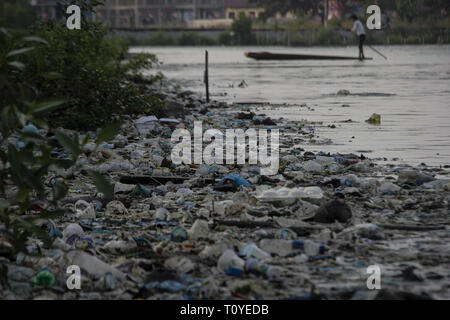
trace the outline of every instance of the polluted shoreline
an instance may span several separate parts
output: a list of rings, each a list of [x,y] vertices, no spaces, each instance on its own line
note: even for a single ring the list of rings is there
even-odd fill
[[[68,195],[59,204],[68,211],[62,216],[43,221],[39,226],[55,240],[49,247],[34,237],[27,241],[27,253],[11,254],[12,247],[5,238],[0,239],[2,275],[7,280],[0,283],[0,298],[5,299],[116,299],[184,300],[219,299],[247,300],[394,299],[450,299],[450,249],[449,245],[450,173],[445,167],[382,165],[362,155],[329,153],[325,144],[320,152],[305,151],[300,147],[318,139],[314,123],[266,117],[254,106],[216,102],[205,103],[201,97],[180,87],[176,82],[165,80],[161,86],[148,85],[148,90],[166,97],[164,118],[145,115],[136,118],[124,117],[120,135],[95,149],[95,132],[90,133],[90,140],[83,148],[81,158],[84,167],[107,175],[114,186],[115,199],[109,202],[97,190],[84,169],[58,172],[46,177],[46,186],[50,189],[60,175],[70,178]],[[258,165],[174,164],[170,156],[175,144],[170,140],[175,129],[193,130],[195,121],[202,121],[204,129],[279,129],[279,171],[274,175],[262,175]],[[80,270],[79,288],[70,287],[71,265]],[[68,156],[60,146],[54,154],[62,159]],[[371,281],[372,270],[379,270],[380,281]],[[383,121],[375,115],[371,122]]]

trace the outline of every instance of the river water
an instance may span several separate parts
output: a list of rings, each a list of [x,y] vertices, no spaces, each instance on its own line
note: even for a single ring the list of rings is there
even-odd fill
[[[386,60],[367,47],[366,56],[374,57],[373,61],[257,61],[244,57],[244,51],[267,51],[281,53],[312,53],[326,55],[337,55],[356,56],[358,48],[293,48],[271,47],[246,48],[242,47],[172,47],[132,48],[132,52],[154,52],[163,63],[158,69],[167,77],[181,82],[188,90],[204,93],[203,77],[205,48],[210,52],[210,91],[213,99],[229,102],[252,103],[256,102],[277,104],[276,108],[259,108],[258,112],[276,118],[302,119],[324,123],[318,126],[317,133],[321,138],[333,142],[326,145],[302,145],[305,150],[363,154],[370,158],[386,158],[390,162],[404,163],[415,165],[422,163],[429,165],[450,165],[450,45],[440,46],[402,46],[376,47],[389,59]],[[382,121],[380,126],[371,125],[365,122],[374,112],[380,114]],[[338,95],[338,90],[348,90],[351,95]],[[238,86],[243,80],[248,85],[244,89]]]

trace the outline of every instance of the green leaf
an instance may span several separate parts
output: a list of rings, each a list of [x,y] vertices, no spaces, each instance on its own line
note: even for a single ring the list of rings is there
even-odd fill
[[[14,118],[12,117],[10,113],[11,107],[5,106],[7,107],[3,107],[0,113],[0,126],[1,132],[3,136],[9,136],[9,131],[12,126],[15,126],[16,122]]]
[[[96,140],[96,144],[99,145],[103,142],[113,139],[119,132],[120,130],[121,125],[120,121],[115,123],[111,124],[103,128],[99,134]]]
[[[9,233],[11,237],[11,242],[16,252],[20,252],[27,253],[28,251],[26,247],[26,242],[29,235],[29,233],[21,228],[20,229],[20,224],[16,221],[13,226],[13,232]]]
[[[39,117],[34,117],[33,115],[29,115],[28,118],[30,122],[35,124],[35,125],[40,127],[44,129],[48,129],[48,123],[43,119],[37,118]]]
[[[74,139],[72,139],[68,136],[59,130],[55,132],[55,135],[61,145],[68,151],[72,153],[75,159],[78,158],[78,157],[80,153],[80,149],[78,139],[78,135],[75,135]]]
[[[21,135],[21,140],[25,142],[31,142],[37,144],[44,142],[46,142],[46,139],[40,134],[33,132],[22,132]]]
[[[30,209],[30,192],[27,190],[22,191],[23,194],[21,200],[19,197],[19,209],[21,213],[25,212]]]
[[[82,142],[83,147],[84,146],[89,142],[90,138],[90,134],[88,132]]]
[[[52,219],[60,217],[66,213],[67,213],[67,210],[65,209],[57,209],[52,211],[45,209],[40,212],[39,219]]]
[[[39,37],[35,36],[27,36],[22,39],[22,41],[32,42],[36,42],[44,44],[48,46],[50,44],[47,41]]]
[[[67,169],[71,167],[73,165],[73,161],[66,159],[50,159],[50,164],[51,164],[59,168]]]
[[[6,37],[11,38],[11,36],[5,28],[0,28],[0,33],[4,34]]]
[[[15,61],[10,62],[6,63],[10,66],[15,68],[21,71],[25,70],[25,64],[21,63],[23,62]]]
[[[56,99],[52,99],[37,104],[32,107],[31,112],[33,113],[37,113],[54,109],[64,103],[66,102],[64,100]]]
[[[43,75],[43,76],[45,79],[52,80],[62,79],[63,77],[60,73],[56,72],[49,72],[44,74]]]
[[[24,48],[16,50],[10,51],[7,55],[7,57],[9,57],[23,54],[28,52],[34,50],[34,47],[26,47],[28,48]]]
[[[18,109],[16,105],[12,106],[12,111],[16,117],[22,127],[25,127],[26,125],[27,120],[27,116]]]
[[[52,186],[53,201],[56,202],[59,200],[60,200],[66,196],[68,189],[66,185],[62,182],[57,182]]]
[[[6,162],[8,158],[6,153],[2,150],[0,150],[0,160],[4,162]],[[0,171],[1,173],[1,169]]]
[[[0,200],[0,209],[4,209],[8,208],[10,204],[9,201],[4,200]]]
[[[17,224],[27,232],[32,235],[34,235],[38,237],[42,240],[43,240],[46,245],[50,245],[51,244],[53,240],[50,238],[48,234],[31,222],[24,220],[26,219],[18,218],[17,220]]]
[[[10,165],[11,179],[18,185],[21,190],[26,186],[40,193],[44,190],[40,180],[41,177],[34,174],[33,171],[27,168],[24,163],[31,161],[33,161],[29,151],[23,150],[19,152],[12,144],[8,144],[8,158]]]
[[[17,151],[17,159],[20,163],[20,165],[31,165],[35,164],[36,160],[36,158],[31,150],[24,149]]]
[[[105,198],[109,200],[115,199],[114,198],[114,188],[104,176],[96,171],[88,170],[88,174],[94,179],[94,182],[98,190],[99,191],[104,194]]]

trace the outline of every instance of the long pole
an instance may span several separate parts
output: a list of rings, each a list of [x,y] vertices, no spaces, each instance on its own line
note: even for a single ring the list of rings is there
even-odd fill
[[[367,46],[381,56],[385,59],[387,60],[388,58],[376,49],[371,46],[372,45],[367,45]],[[345,31],[347,32],[351,32],[350,30],[343,28],[340,24],[339,27],[340,29]]]
[[[209,71],[208,67],[209,63],[209,54],[207,50],[205,52],[205,66],[204,81],[206,88],[206,102],[208,103],[210,102],[209,91]]]
[[[367,46],[370,48],[381,56],[385,59],[387,60],[388,58],[380,52],[374,48],[370,45]]]

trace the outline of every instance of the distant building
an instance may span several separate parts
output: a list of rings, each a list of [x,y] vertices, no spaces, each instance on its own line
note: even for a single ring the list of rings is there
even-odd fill
[[[54,20],[62,18],[64,12],[62,7],[58,5],[56,0],[30,0],[30,4],[34,7],[38,16],[43,19],[50,19]]]
[[[56,0],[30,0],[31,7],[33,6],[36,13],[39,18],[53,20],[60,20],[65,21],[67,15],[66,13],[67,7],[61,4]],[[95,19],[95,15],[91,13],[85,13],[85,17],[89,19]]]
[[[252,19],[256,19],[260,17],[261,14],[265,11],[263,8],[259,7],[254,3],[253,3],[248,0],[227,0],[225,4],[226,16],[229,19],[234,19],[238,17],[242,12],[248,17]]]
[[[222,28],[230,26],[233,20],[243,13],[249,18],[258,19],[265,9],[258,7],[249,0],[105,0],[105,5],[96,8],[96,18],[112,28],[126,28],[135,29],[153,27],[177,27],[200,28]],[[65,8],[58,4],[58,0],[30,0],[30,3],[35,7],[36,11],[41,18],[48,19],[64,19],[65,15]]]
[[[182,27],[190,24],[195,20],[204,20],[221,19],[225,18],[225,12],[224,8],[225,0],[105,0],[105,7],[100,7],[97,11],[98,18],[107,23],[110,27],[123,28],[143,28],[153,26],[178,26]]]
[[[328,3],[328,20],[330,20],[334,18],[341,19],[343,11],[344,11],[344,7],[340,1],[333,0],[329,0]]]

